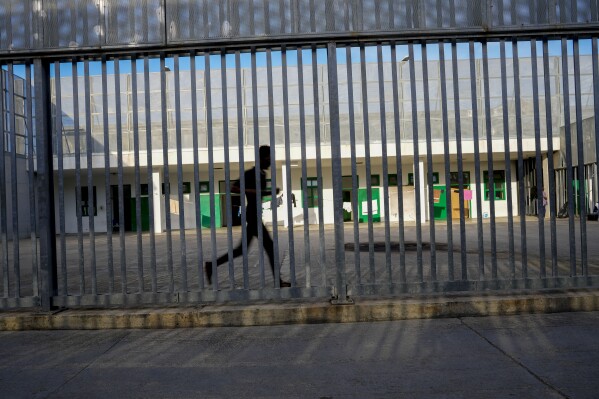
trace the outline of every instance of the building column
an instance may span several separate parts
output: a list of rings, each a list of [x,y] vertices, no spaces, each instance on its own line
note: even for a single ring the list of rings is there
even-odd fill
[[[283,215],[284,227],[288,228],[289,224],[289,214],[290,198],[287,198],[287,189],[288,185],[287,176],[287,165],[283,164],[281,169],[282,183],[282,192],[284,196],[283,199],[283,207],[282,211]]]
[[[162,202],[161,183],[160,172],[155,170],[152,174],[152,187],[153,203],[154,229],[154,233],[162,233],[162,219],[161,214]]]
[[[419,160],[418,165],[418,171],[413,171],[415,176],[417,172],[419,176],[419,187],[415,188],[415,189],[419,190],[420,194],[421,223],[426,222],[427,218],[426,214],[427,212],[426,190],[425,189],[426,176],[424,170],[424,161]]]

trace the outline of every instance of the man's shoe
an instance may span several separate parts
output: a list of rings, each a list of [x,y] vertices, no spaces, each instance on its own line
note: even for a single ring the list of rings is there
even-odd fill
[[[282,288],[287,287],[291,287],[291,283],[289,282],[285,282],[287,281],[280,280],[280,287]]]
[[[204,267],[207,279],[208,284],[211,285],[212,283],[212,262],[205,262],[205,267]]]

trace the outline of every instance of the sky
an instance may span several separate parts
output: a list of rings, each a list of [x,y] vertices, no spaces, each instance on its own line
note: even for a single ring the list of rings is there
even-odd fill
[[[517,45],[519,57],[531,57],[531,41],[519,41]],[[549,56],[561,56],[561,40],[550,40],[548,44]],[[427,60],[439,60],[439,43],[427,44]],[[365,62],[377,62],[377,47],[369,44],[365,49]],[[488,47],[488,58],[500,58],[500,42],[489,42]],[[469,59],[469,43],[457,43],[457,53],[458,59]],[[591,39],[581,39],[579,43],[579,50],[581,55],[592,54]],[[406,44],[396,46],[396,59],[399,62],[409,55],[409,49]],[[129,59],[119,61],[119,69],[121,74],[130,74],[133,66]],[[282,52],[274,49],[271,53],[272,67],[282,66]],[[316,58],[317,64],[327,64],[327,52],[324,47],[316,50]],[[297,50],[287,50],[287,66],[297,66]],[[266,51],[261,51],[256,54],[256,67],[265,67],[267,63]],[[221,68],[221,58],[220,54],[210,55],[210,68],[217,70]],[[89,63],[90,75],[98,75],[102,73],[100,61],[93,61]],[[60,63],[60,75],[63,77],[72,75],[72,63]],[[249,53],[242,53],[240,59],[240,68],[249,68],[251,64],[251,57]],[[182,56],[179,59],[179,69],[183,71],[190,70],[190,57]],[[310,49],[302,50],[302,61],[304,65],[312,65],[312,53]],[[160,60],[152,57],[149,61],[150,72],[160,72]],[[391,62],[391,47],[383,44],[382,49],[383,62]],[[338,48],[337,55],[337,63],[346,64],[346,48]],[[351,56],[352,62],[360,63],[360,47],[352,47]],[[205,70],[205,62],[204,55],[196,56],[196,70]],[[226,54],[226,61],[227,68],[235,68],[235,54]],[[419,44],[413,47],[414,59],[418,61],[422,59],[422,48]],[[14,69],[16,75],[25,77],[25,66],[15,64]],[[452,56],[451,43],[445,43],[445,60],[451,60]],[[482,44],[477,42],[475,46],[475,58],[482,59]],[[506,58],[512,57],[512,42],[505,42]],[[107,74],[114,74],[115,64],[112,60],[106,63]],[[164,64],[171,70],[175,70],[173,57],[167,57]],[[84,62],[77,62],[77,74],[82,77],[84,73]],[[143,59],[137,61],[137,72],[141,74],[145,71]],[[543,53],[542,41],[537,41],[537,56],[541,57]],[[573,54],[573,40],[567,40],[568,54]],[[50,70],[51,77],[55,77],[55,70],[52,66]],[[7,69],[6,64],[2,68]]]

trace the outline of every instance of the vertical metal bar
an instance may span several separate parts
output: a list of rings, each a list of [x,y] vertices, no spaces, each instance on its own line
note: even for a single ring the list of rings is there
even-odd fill
[[[183,193],[183,170],[181,126],[181,111],[180,88],[180,75],[179,55],[174,55],[174,74],[175,118],[176,139],[177,147],[177,169],[178,191],[179,213],[179,229],[180,251],[181,288],[185,293],[188,289],[187,262],[187,253],[185,231],[185,203]]]
[[[579,39],[575,37],[574,42],[574,75],[575,89],[576,121],[578,170],[578,204],[580,211],[579,219],[580,227],[581,260],[582,266],[582,275],[588,276],[587,241],[587,231],[586,224],[588,203],[587,205],[585,170],[584,155],[582,104],[580,62]],[[597,141],[597,137],[594,139]]]
[[[593,36],[592,40],[592,52],[593,84],[594,107],[595,139],[595,176],[594,180],[597,193],[599,194],[599,118],[599,53],[598,49],[597,38]],[[599,202],[599,198],[595,197],[595,202]]]
[[[147,178],[148,192],[149,224],[150,246],[151,278],[151,282],[152,292],[157,293],[157,277],[156,256],[155,233],[155,223],[161,223],[161,221],[155,221],[153,210],[155,206],[160,206],[160,203],[154,204],[153,185],[153,169],[152,142],[151,95],[149,58],[146,56],[144,59],[144,96],[146,135]]]
[[[305,240],[304,249],[304,259],[306,279],[306,287],[311,287],[311,269],[310,246],[309,217],[308,210],[307,187],[307,165],[306,140],[305,117],[304,79],[303,62],[303,50],[300,46],[298,49],[298,60],[297,64],[298,72],[298,91],[300,114],[300,127],[301,147],[302,169],[302,177],[301,182],[302,198],[304,222],[304,236]]]
[[[280,33],[285,33],[287,32],[288,22],[285,17],[286,17],[285,9],[289,2],[284,0],[279,0],[279,16],[281,29],[280,27]]]
[[[213,283],[214,290],[218,290],[218,277],[216,257],[217,251],[216,239],[215,190],[214,163],[214,150],[213,129],[212,100],[211,77],[210,53],[204,53],[205,70],[204,74],[205,86],[205,97],[206,115],[208,146],[208,159],[209,163],[208,168],[209,172],[210,216],[211,241],[212,253]]]
[[[310,17],[309,15],[310,21],[310,32],[313,33],[317,33],[316,28],[316,24],[315,11],[316,9],[314,0],[309,0],[310,2],[309,7]]]
[[[196,225],[196,242],[198,257],[197,265],[198,283],[198,287],[201,291],[204,287],[204,273],[203,269],[204,261],[202,234],[202,219],[199,182],[200,180],[199,168],[198,139],[197,93],[196,52],[192,51],[190,54],[190,69],[191,91],[192,132],[193,157],[194,167],[193,165],[194,175],[194,201]]]
[[[536,39],[531,39],[531,46],[532,83],[535,138],[535,164],[537,188],[537,201],[540,205],[538,208],[542,207],[542,214],[538,213],[539,252],[540,274],[540,278],[546,278],[545,238],[545,227],[544,220],[546,212],[546,205],[543,204],[547,182],[543,182],[543,177],[541,148],[540,121],[539,93],[538,82],[539,77],[538,72],[537,43]]]
[[[29,194],[30,220],[31,241],[32,249],[31,253],[32,257],[32,292],[34,297],[39,296],[39,287],[38,272],[39,268],[38,259],[38,225],[37,220],[38,214],[36,208],[35,175],[34,163],[37,156],[34,150],[35,147],[34,142],[33,107],[32,76],[31,64],[27,63],[25,68],[26,80],[25,105],[27,133],[27,144],[28,176]]]
[[[488,199],[490,203],[490,224],[491,246],[491,276],[494,281],[498,276],[497,271],[497,247],[496,230],[495,207],[494,180],[493,181],[494,171],[494,167],[492,141],[492,133],[490,95],[490,79],[488,63],[488,44],[485,40],[482,44],[483,66],[483,72],[484,76],[483,81],[485,104],[485,124],[487,147],[487,175]]]
[[[380,13],[381,13],[380,3],[381,2],[377,1],[372,5],[374,5],[374,9],[375,29],[377,30],[381,30],[381,17]]]
[[[575,225],[574,221],[575,213],[573,183],[574,179],[573,174],[572,151],[571,121],[570,114],[570,98],[569,81],[568,62],[567,39],[563,38],[561,41],[562,57],[562,74],[564,118],[564,126],[566,145],[566,181],[565,183],[567,191],[569,232],[570,250],[570,276],[576,276],[576,254]]]
[[[24,39],[26,40],[25,45],[28,48],[34,48],[32,31],[33,27],[31,22],[33,22],[31,16],[33,15],[32,10],[32,3],[28,2],[23,3],[24,9],[23,14],[26,20],[26,23],[24,23]]]
[[[553,163],[553,119],[551,109],[551,76],[549,70],[549,44],[547,40],[543,40],[543,73],[545,92],[545,124],[547,131],[547,165],[549,180],[549,212],[551,231],[551,276],[558,276],[557,259],[557,231],[556,233],[557,224],[555,218],[557,214],[557,200],[555,182],[555,171]]]
[[[8,130],[11,143],[10,147],[11,173],[12,212],[12,228],[13,250],[14,291],[14,297],[19,298],[21,293],[20,258],[20,246],[18,210],[19,208],[17,180],[17,152],[16,129],[15,125],[16,121],[16,109],[15,105],[14,82],[15,77],[13,63],[8,63],[7,77],[8,97],[4,97],[8,106],[9,126]],[[0,152],[0,162],[5,162],[5,152]],[[4,131],[4,124],[0,130]]]
[[[52,297],[57,294],[57,269],[55,223],[55,205],[53,175],[53,157],[52,144],[50,78],[49,64],[38,58],[34,60],[34,75],[36,122],[37,175],[38,226],[40,241],[40,298],[42,310],[49,311],[52,306]],[[6,242],[6,229],[2,228],[3,241]],[[4,170],[0,170],[0,179],[4,179]],[[8,293],[5,278],[5,295]],[[3,270],[7,271],[7,263]],[[4,118],[0,116],[3,125]]]
[[[120,266],[121,272],[121,292],[126,295],[127,291],[126,250],[125,238],[124,199],[123,174],[123,140],[121,105],[120,65],[120,59],[115,57],[114,62],[115,94],[116,120],[117,150],[118,154],[117,159],[118,191],[118,203],[119,215],[118,219],[119,227]]]
[[[501,70],[502,107],[504,142],[504,154],[505,180],[507,195],[508,221],[508,240],[509,252],[510,274],[511,279],[515,279],[515,261],[514,238],[513,213],[512,194],[512,190],[510,146],[509,123],[507,91],[507,75],[506,58],[505,41],[501,39],[500,44]],[[494,179],[492,180],[493,194],[494,196]]]
[[[482,218],[483,220],[482,209],[481,180],[480,161],[480,140],[478,118],[479,119],[477,89],[477,76],[474,41],[469,41],[470,82],[471,86],[471,100],[472,112],[473,132],[474,152],[475,174],[476,199],[477,207],[478,264],[478,279],[483,280],[485,275],[483,229]]]
[[[171,222],[170,191],[169,158],[169,151],[168,122],[169,118],[168,103],[167,81],[165,59],[165,54],[161,52],[160,59],[161,102],[162,141],[163,178],[165,215],[167,246],[167,268],[169,281],[168,292],[174,292],[174,278]]]
[[[280,272],[278,239],[277,216],[277,201],[276,197],[277,191],[277,174],[275,154],[276,139],[275,138],[274,116],[273,95],[272,66],[272,58],[271,49],[266,49],[267,73],[267,89],[269,116],[269,132],[271,172],[271,209],[273,229],[273,236],[274,258],[270,260],[274,263],[273,276],[275,288],[279,288],[280,278]]]
[[[241,55],[239,51],[235,51],[236,80],[237,112],[238,134],[239,168],[240,194],[241,228],[241,238],[243,273],[243,286],[246,291],[249,287],[249,276],[247,250],[247,229],[245,228],[247,220],[246,218],[245,189],[245,162],[244,149],[245,145],[244,136],[244,103],[242,94],[243,90],[242,72],[241,65]]]
[[[436,27],[438,28],[442,28],[443,26],[443,7],[442,9],[443,3],[444,2],[438,1],[436,3],[436,8],[435,12],[436,16]]]
[[[491,12],[491,7],[493,7],[493,3],[496,3],[497,8],[498,12],[497,11],[498,19],[498,25],[502,27],[505,26],[504,17],[504,1],[502,1],[494,2],[492,1],[494,0],[489,0],[489,2],[493,2],[490,6],[489,7]]]
[[[324,225],[323,183],[322,164],[321,140],[320,111],[318,65],[317,50],[316,46],[312,46],[312,51],[313,99],[314,112],[315,134],[316,160],[317,171],[318,193],[319,235],[321,271],[322,285],[326,286],[326,261]]]
[[[388,28],[392,30],[396,29],[395,24],[395,19],[396,13],[393,0],[389,0],[388,3],[388,24],[389,24]]]
[[[399,96],[398,88],[401,83],[398,78],[397,52],[396,47],[396,42],[391,42],[391,56],[392,84],[394,123],[396,154],[396,169],[398,193],[398,230],[400,252],[399,269],[399,279],[400,283],[407,283],[406,269],[405,246],[405,232],[404,223],[403,200],[403,179],[402,156],[401,146],[400,123]]]
[[[460,223],[460,242],[461,264],[461,276],[462,280],[468,280],[467,265],[466,236],[464,196],[464,183],[463,162],[462,139],[461,124],[459,86],[458,63],[457,45],[455,41],[451,43],[452,51],[452,63],[454,102],[455,128],[457,154],[458,180]],[[455,15],[452,12],[452,17]]]
[[[346,50],[347,86],[348,86],[348,101],[350,140],[352,188],[351,197],[352,212],[354,239],[354,264],[356,276],[356,285],[361,286],[360,260],[360,249],[359,226],[358,195],[358,175],[357,168],[356,145],[354,101],[353,82],[353,70],[352,47],[347,45]]]
[[[264,31],[265,35],[269,36],[271,34],[270,29],[270,21],[269,6],[269,2],[267,1],[263,1],[263,13]]]
[[[289,119],[289,93],[288,80],[287,51],[284,45],[282,50],[282,74],[283,96],[283,108],[285,147],[285,158],[286,172],[285,179],[287,182],[285,195],[287,203],[288,236],[288,253],[290,264],[290,283],[294,288],[297,284],[295,265],[295,251],[294,230],[293,209],[290,202],[292,195],[292,181],[290,164],[291,160],[291,147]]]
[[[142,23],[143,41],[144,43],[148,43],[149,35],[149,6],[148,2],[145,1],[141,3]],[[166,42],[166,37],[162,39]],[[162,7],[163,6],[165,5],[161,3]],[[193,26],[195,24],[189,24]],[[164,6],[162,9],[164,10]],[[162,21],[158,22],[162,23]],[[88,26],[87,24],[84,26]]]
[[[378,80],[379,82],[379,98],[380,120],[381,132],[382,154],[383,193],[384,201],[384,205],[385,223],[384,227],[385,231],[385,254],[387,273],[387,282],[390,286],[393,281],[392,274],[390,245],[390,226],[389,187],[388,166],[387,143],[386,118],[384,80],[382,46],[378,43],[377,48]]]
[[[432,136],[430,110],[430,100],[428,70],[427,46],[425,42],[421,44],[423,83],[424,109],[425,117],[425,127],[427,154],[427,177],[429,214],[430,216],[429,225],[430,247],[431,269],[431,280],[436,282],[437,278],[436,243],[435,223],[434,210],[434,191],[432,149]],[[398,186],[400,190],[402,186]]]
[[[439,55],[440,77],[439,83],[441,87],[442,120],[443,126],[445,174],[445,181],[446,207],[448,258],[448,277],[450,281],[454,281],[453,237],[453,231],[452,222],[453,222],[451,193],[450,160],[449,137],[448,114],[447,105],[448,101],[447,96],[445,63],[445,53],[444,44],[442,41],[439,45]]]
[[[196,20],[197,16],[196,15],[197,11],[196,10],[198,6],[198,2],[191,2],[187,4],[188,10],[189,37],[192,39],[196,39]]]
[[[368,92],[365,49],[365,45],[361,43],[360,48],[361,82],[362,90],[362,111],[364,135],[364,145],[365,163],[366,183],[367,209],[368,215],[367,219],[368,223],[369,261],[369,283],[375,284],[375,272],[374,243],[372,193],[371,170],[370,147],[369,112],[368,107]]]
[[[225,197],[226,202],[227,230],[229,269],[229,279],[231,287],[233,288],[235,283],[234,275],[235,275],[233,256],[232,223],[232,209],[231,192],[229,188],[231,184],[229,152],[229,132],[228,127],[229,123],[228,110],[228,97],[226,52],[223,50],[220,56],[221,62],[221,88],[223,112],[223,136],[224,156],[225,168],[224,166],[225,178],[225,184],[227,188]]]
[[[254,6],[254,0],[249,0],[248,11],[249,9],[249,21],[250,35],[253,36],[255,35],[255,25]]]
[[[299,1],[297,0],[290,0],[290,33],[294,34],[295,33],[299,33],[300,25],[301,27],[301,22],[299,8]]]
[[[254,156],[255,162],[256,202],[257,220],[262,224],[262,209],[261,174],[259,167],[259,148],[260,144],[259,125],[259,116],[258,91],[256,50],[252,47],[251,58],[252,90],[252,103],[254,135]],[[265,284],[264,257],[262,249],[259,253],[260,271],[260,288],[264,288]],[[258,228],[258,236],[259,248],[263,248],[263,232],[261,228]]]
[[[519,212],[520,218],[521,244],[522,268],[522,273],[521,277],[525,280],[528,276],[526,228],[526,212],[524,172],[524,167],[522,141],[522,119],[521,110],[520,73],[519,68],[518,45],[516,40],[512,41],[513,57],[514,88],[517,143],[518,161],[518,166],[517,171]]]
[[[63,157],[62,107],[61,96],[62,98],[61,83],[60,62],[54,62],[55,80],[55,120],[54,133],[56,150],[58,173],[58,199],[60,245],[61,275],[61,294],[66,296],[68,294],[67,283],[68,285],[67,276],[66,245],[64,194],[64,170]]]
[[[13,34],[12,19],[11,17],[13,13],[12,10],[12,4],[8,3],[6,8],[7,8],[5,12],[8,14],[4,19],[4,23],[6,35],[5,39],[6,39],[7,43],[13,44]]]
[[[93,144],[92,133],[93,129],[92,120],[92,113],[90,87],[90,71],[89,60],[85,59],[83,63],[84,69],[84,77],[85,109],[86,141],[87,184],[88,208],[89,239],[91,278],[91,294],[96,296],[97,292],[96,248],[95,237],[95,220],[96,210],[98,206],[97,201],[93,194],[94,181],[93,180]]]
[[[416,213],[416,227],[417,249],[417,264],[418,282],[424,282],[423,266],[422,243],[422,217],[420,183],[421,178],[420,173],[419,137],[418,124],[418,110],[417,103],[416,80],[415,70],[414,49],[413,43],[408,44],[409,55],[410,81],[411,81],[410,88],[411,93],[412,115],[413,150],[414,154],[413,158],[414,172],[415,203]]]
[[[8,245],[7,224],[7,194],[5,189],[6,185],[6,173],[5,154],[7,150],[5,147],[6,141],[6,135],[4,127],[6,126],[6,116],[5,101],[0,101],[0,177],[0,186],[3,190],[0,190],[0,234],[2,258],[3,282],[3,287],[4,297],[8,297],[10,284],[9,277]],[[5,91],[4,84],[8,84],[9,78],[0,64],[0,95],[5,96]]]
[[[333,190],[335,237],[336,282],[337,294],[337,299],[342,301],[347,299],[348,295],[346,282],[345,259],[344,232],[342,186],[342,161],[339,115],[339,102],[337,66],[337,48],[335,43],[329,43],[327,48],[328,54],[327,60],[328,72],[330,121],[331,127],[331,146],[332,166]]]
[[[134,54],[131,59],[131,90],[132,112],[134,151],[134,159],[135,199],[136,230],[137,264],[138,292],[144,292],[143,252],[142,231],[141,196],[140,156],[139,121],[139,116],[137,72],[138,63],[137,58]],[[148,187],[148,195],[150,195],[149,185]]]
[[[73,41],[76,41],[78,31],[77,28],[78,11],[75,4],[73,2],[69,2],[68,6],[70,10],[70,18],[69,35],[64,35],[68,38]],[[80,7],[85,9],[88,7]]]
[[[136,4],[140,4],[135,0],[129,0],[129,5],[128,7],[129,15],[128,21],[129,21],[128,25],[128,29],[129,37],[134,38],[134,36],[138,30],[136,26],[136,16],[135,18],[136,10]]]
[[[107,264],[109,276],[109,293],[114,293],[114,277],[113,254],[112,231],[112,205],[111,196],[110,173],[110,149],[108,111],[107,64],[106,56],[103,56],[101,61],[102,75],[102,90],[103,112],[103,124],[104,152],[105,168],[104,172],[105,188],[106,231],[107,237]]]
[[[450,27],[454,27],[456,26],[456,22],[455,13],[456,15],[455,6],[455,0],[450,0],[449,3],[450,23]],[[466,251],[461,251],[464,252]]]
[[[80,289],[79,291],[82,296],[85,292],[85,261],[83,243],[81,201],[81,185],[80,134],[79,107],[79,99],[78,74],[77,69],[78,61],[72,60],[72,83],[73,105],[73,114],[75,143],[75,187],[76,207],[77,229],[78,247],[79,269]]]

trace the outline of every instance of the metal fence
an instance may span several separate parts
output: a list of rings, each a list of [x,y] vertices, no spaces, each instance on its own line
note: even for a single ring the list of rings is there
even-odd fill
[[[24,5],[0,4],[2,63],[2,126],[0,177],[0,275],[3,285],[0,307],[110,306],[288,298],[331,297],[340,304],[360,295],[597,286],[598,258],[592,239],[597,233],[597,119],[599,103],[599,73],[596,30],[597,2],[589,1],[482,2],[470,8],[467,1],[396,1],[164,2],[157,1],[45,1]],[[204,266],[226,253],[231,259],[238,242],[241,256],[214,270],[211,285]],[[243,227],[256,212],[267,229],[258,228],[251,246],[246,241],[254,232]],[[259,173],[259,146],[270,145],[268,173]],[[262,201],[251,202],[254,187]]]

